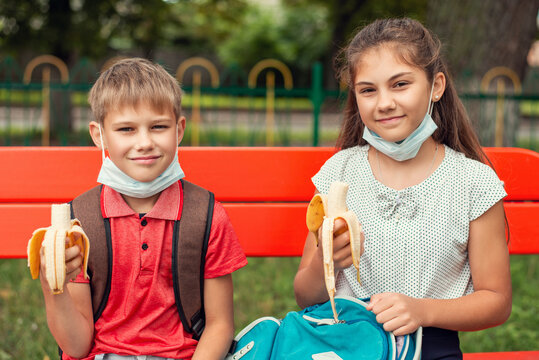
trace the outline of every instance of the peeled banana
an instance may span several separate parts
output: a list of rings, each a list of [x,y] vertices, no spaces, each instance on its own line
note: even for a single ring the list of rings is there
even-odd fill
[[[46,228],[40,228],[34,231],[27,247],[28,265],[33,279],[38,279],[40,271],[40,248],[44,247],[44,258],[46,262],[46,272],[45,276],[53,294],[59,294],[63,292],[63,285],[65,281],[66,272],[65,261],[65,249],[78,245],[82,251],[83,261],[83,270],[85,278],[88,278],[87,271],[89,248],[89,241],[81,226],[80,222],[77,219],[71,220],[69,204],[52,204],[51,211],[51,226]],[[66,243],[66,236],[68,240]]]
[[[317,247],[322,242],[323,261],[324,267],[325,283],[329,296],[332,307],[335,322],[338,322],[338,315],[335,307],[335,303],[334,299],[336,290],[334,269],[333,254],[334,221],[338,219],[342,219],[346,222],[350,236],[350,245],[353,264],[357,271],[357,279],[360,283],[359,266],[359,259],[361,255],[361,226],[354,212],[347,209],[346,200],[349,184],[342,182],[335,182],[330,185],[329,194],[316,194],[312,199],[308,207],[307,212],[306,221],[308,229],[316,235],[317,243]],[[343,229],[338,235],[347,229]]]

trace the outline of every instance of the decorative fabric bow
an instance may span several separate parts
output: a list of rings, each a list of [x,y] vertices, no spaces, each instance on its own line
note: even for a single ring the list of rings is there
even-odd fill
[[[395,193],[381,192],[376,196],[376,201],[379,211],[387,220],[397,214],[408,217],[410,220],[414,217],[417,211],[418,207],[415,197],[414,191],[410,188]]]

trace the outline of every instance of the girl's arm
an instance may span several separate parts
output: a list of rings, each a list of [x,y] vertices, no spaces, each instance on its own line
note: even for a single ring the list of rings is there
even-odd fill
[[[45,276],[40,276],[41,283],[44,296],[48,326],[59,347],[69,356],[77,358],[83,358],[88,354],[91,348],[94,328],[90,286],[83,283],[72,283],[68,281],[75,278],[80,273],[82,261],[80,250],[77,246],[66,249],[66,282],[64,285],[64,292],[53,296]],[[42,254],[40,274],[45,274],[45,262]]]
[[[294,280],[294,289],[297,304],[302,308],[327,301],[329,299],[328,292],[325,285],[323,265],[322,245],[316,246],[316,239],[314,234],[309,231],[304,247],[303,253],[298,270]],[[334,252],[334,263],[335,275],[341,270],[349,267],[352,263],[349,232],[347,231],[339,235],[335,235],[333,244]],[[343,228],[346,228],[346,223],[341,219],[336,219],[334,229],[334,234],[338,234]]]
[[[203,333],[192,358],[194,360],[203,360],[224,359],[231,345],[234,333],[233,294],[233,289],[232,274],[216,278],[204,280],[204,305],[206,320],[205,328]]]
[[[474,288],[474,293],[460,298],[448,300],[428,299],[415,299],[399,294],[386,293],[374,295],[368,309],[373,310],[377,315],[377,320],[384,324],[384,328],[389,331],[394,331],[394,335],[401,335],[415,331],[418,326],[441,328],[460,331],[470,331],[479,330],[499,325],[505,322],[511,313],[512,297],[508,248],[505,239],[504,212],[501,200],[478,218],[470,223],[470,228],[468,248],[471,272]]]

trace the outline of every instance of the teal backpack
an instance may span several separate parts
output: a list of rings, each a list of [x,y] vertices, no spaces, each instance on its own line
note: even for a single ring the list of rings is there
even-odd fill
[[[233,352],[229,354],[226,360],[278,360],[282,359],[311,360],[420,360],[422,329],[420,328],[413,334],[404,336],[401,348],[398,354],[396,340],[393,334],[384,330],[381,324],[377,322],[374,314],[366,309],[366,303],[353,297],[339,296],[335,298],[337,310],[339,314],[339,323],[335,323],[333,319],[333,313],[329,302],[312,306],[297,312],[290,312],[281,320],[270,317],[261,318],[254,321],[237,334],[234,340]]]

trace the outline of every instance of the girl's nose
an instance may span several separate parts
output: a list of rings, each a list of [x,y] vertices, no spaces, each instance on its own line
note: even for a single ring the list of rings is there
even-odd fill
[[[381,112],[385,112],[396,109],[396,104],[394,98],[391,93],[392,92],[386,91],[384,91],[380,90],[379,93],[378,102],[377,106],[379,111]]]

